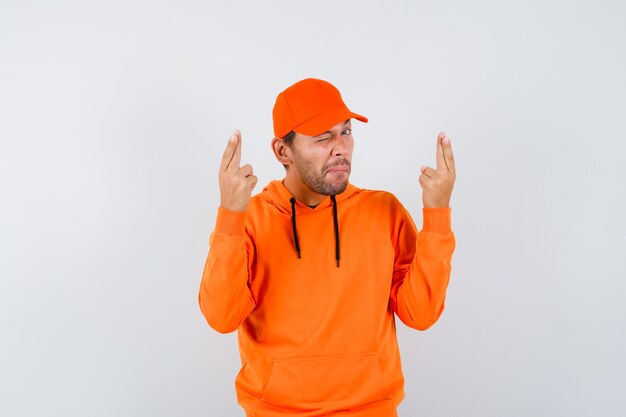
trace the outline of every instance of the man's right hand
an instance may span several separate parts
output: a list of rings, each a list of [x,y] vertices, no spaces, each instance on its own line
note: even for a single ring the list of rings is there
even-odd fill
[[[247,164],[240,168],[241,152],[241,134],[239,130],[235,130],[229,139],[221,161],[219,176],[219,182],[221,201],[220,206],[226,209],[236,211],[245,211],[250,200],[252,191],[256,185],[258,180],[253,174],[253,169],[251,165]]]

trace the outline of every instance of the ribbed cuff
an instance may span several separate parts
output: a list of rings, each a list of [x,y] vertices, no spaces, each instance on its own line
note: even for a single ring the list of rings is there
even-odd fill
[[[423,232],[438,233],[447,233],[451,232],[451,207],[443,207],[441,208],[423,208]]]
[[[229,235],[243,236],[245,228],[245,212],[235,211],[219,207],[218,209],[215,230],[215,232],[222,233]]]

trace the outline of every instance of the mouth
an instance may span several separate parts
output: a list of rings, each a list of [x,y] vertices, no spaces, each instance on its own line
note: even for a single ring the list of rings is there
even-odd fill
[[[348,173],[350,172],[350,168],[346,165],[341,165],[333,167],[332,167],[327,170],[327,173]]]
[[[327,168],[326,173],[327,174],[339,174],[344,173],[349,174],[351,169],[351,165],[349,161],[345,160],[338,160],[333,163]]]

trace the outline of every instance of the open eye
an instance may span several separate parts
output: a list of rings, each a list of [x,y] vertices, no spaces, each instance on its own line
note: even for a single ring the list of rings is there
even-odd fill
[[[341,134],[344,136],[351,135],[351,128],[347,128],[343,130]]]

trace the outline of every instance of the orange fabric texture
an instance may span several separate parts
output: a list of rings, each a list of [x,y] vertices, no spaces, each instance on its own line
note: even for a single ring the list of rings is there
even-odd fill
[[[338,89],[328,82],[313,78],[308,78],[293,84],[278,95],[273,110],[273,116],[274,132],[276,137],[283,137],[292,130],[305,135],[313,136],[321,134],[331,126],[343,121],[354,118],[363,122],[368,122],[368,118],[350,111],[344,102]]]
[[[442,314],[451,268],[451,259],[455,246],[455,238],[450,225],[451,208],[423,209],[424,227],[418,232],[408,212],[391,193],[360,189],[351,184],[336,198],[341,256],[340,267],[335,263],[335,240],[332,203],[327,196],[316,208],[310,208],[299,201],[295,203],[296,225],[301,251],[300,259],[295,249],[290,194],[281,181],[273,181],[252,199],[245,213],[219,209],[199,290],[199,307],[212,328],[223,333],[237,331],[242,366],[235,380],[238,401],[249,417],[322,416],[348,415],[354,417],[397,417],[396,409],[404,397],[404,380],[396,334],[395,314],[411,328],[423,330],[434,324]]]

